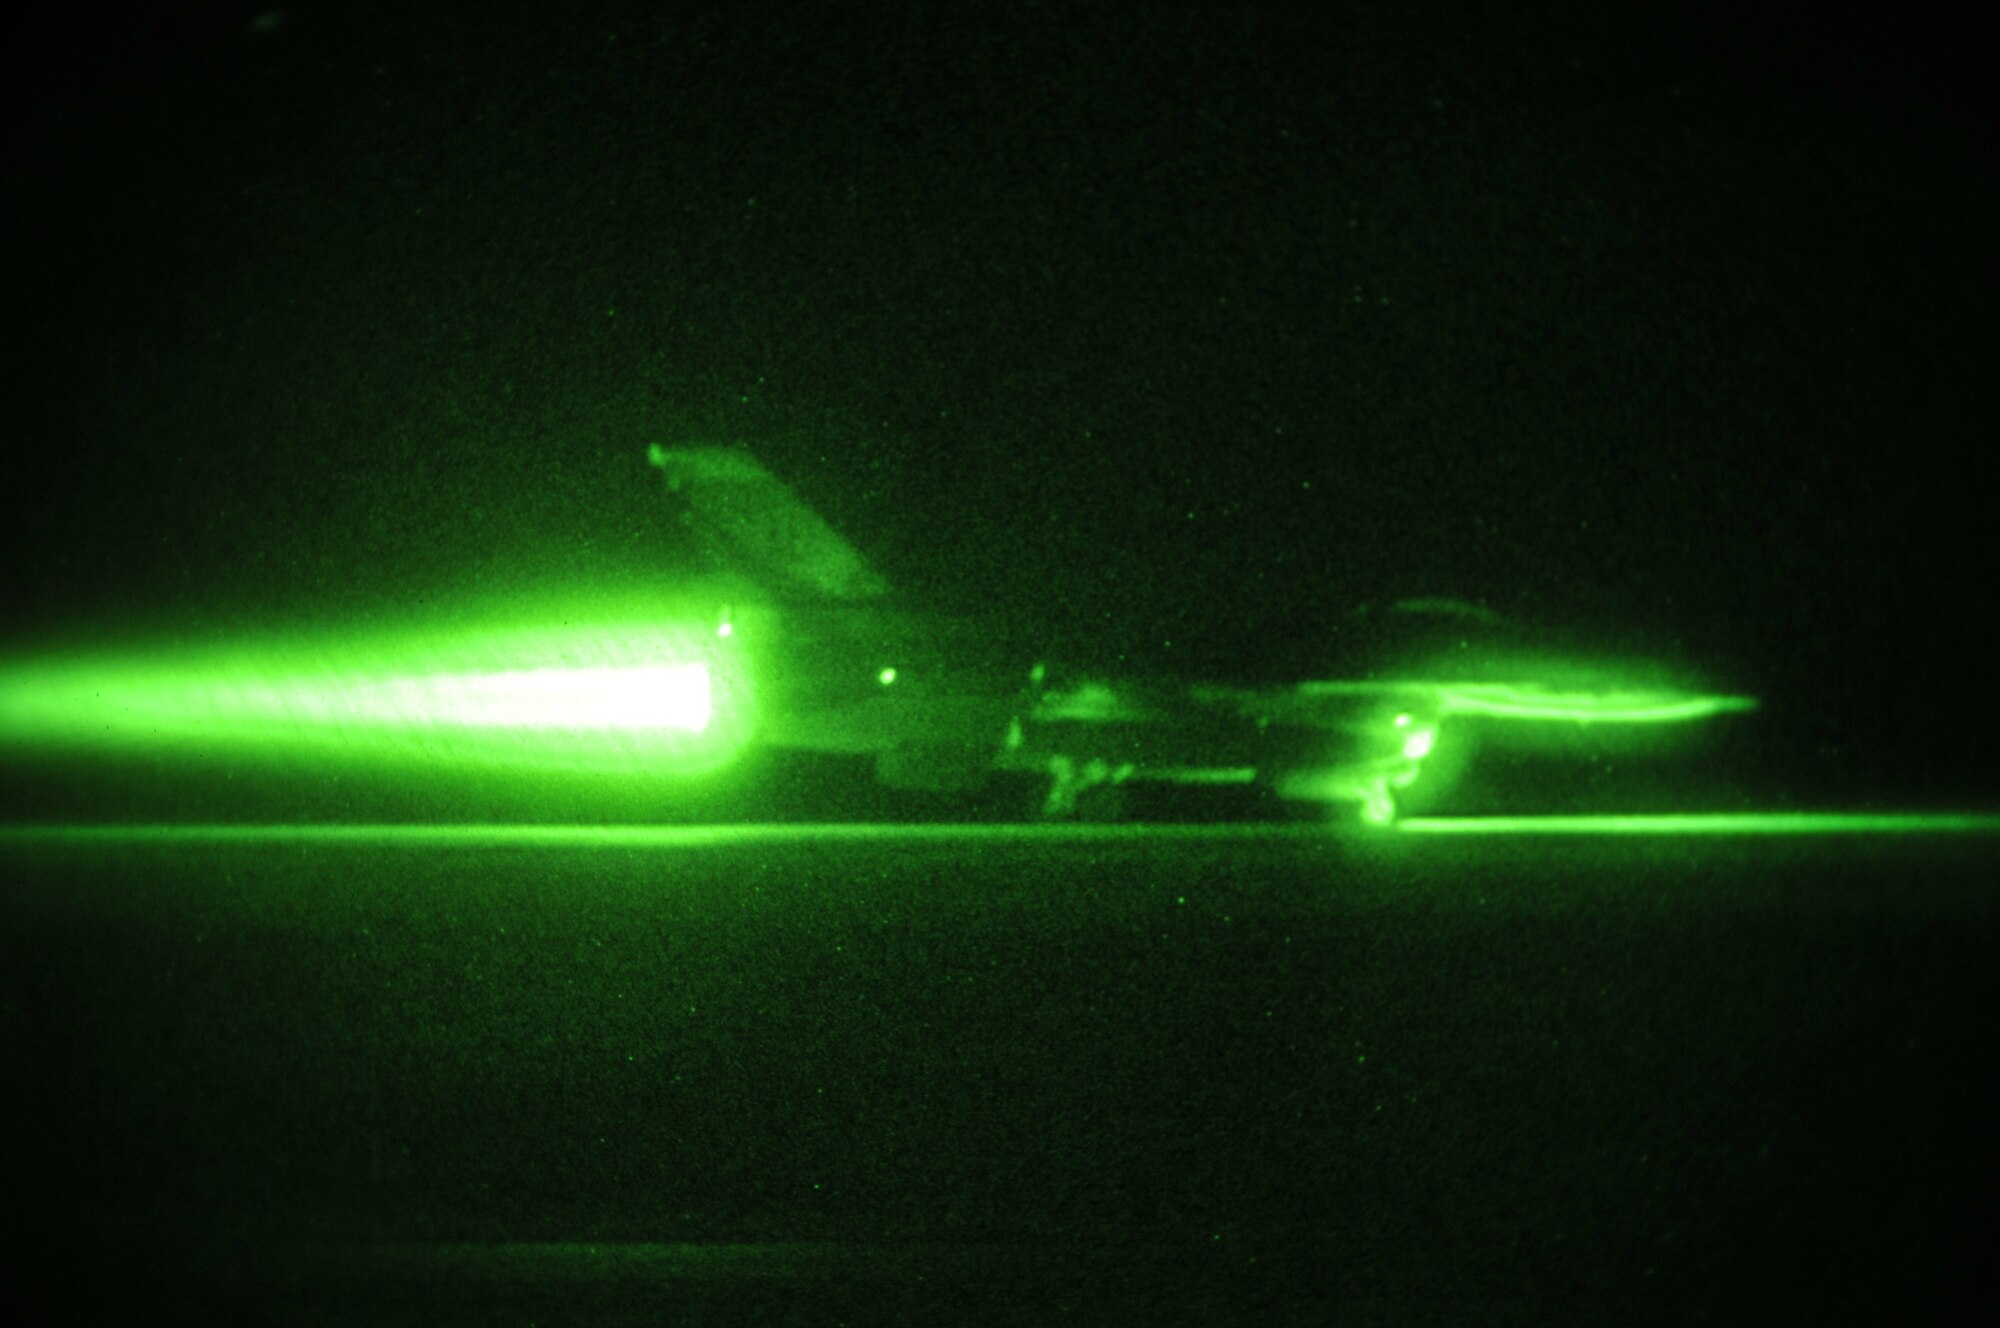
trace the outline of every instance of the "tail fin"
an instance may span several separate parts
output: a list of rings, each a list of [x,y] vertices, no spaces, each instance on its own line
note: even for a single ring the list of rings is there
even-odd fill
[[[682,519],[709,545],[711,552],[731,570],[744,573],[775,591],[842,601],[868,600],[888,594],[889,586],[837,532],[787,486],[744,451],[722,448],[668,449],[655,444],[648,449],[648,462],[665,474],[668,491],[682,507]]]

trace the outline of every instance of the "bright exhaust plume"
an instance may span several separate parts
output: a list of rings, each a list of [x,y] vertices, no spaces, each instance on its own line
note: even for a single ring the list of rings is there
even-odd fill
[[[414,760],[580,769],[619,773],[709,769],[731,758],[747,739],[753,711],[740,639],[718,637],[712,621],[670,621],[634,611],[556,616],[420,630],[312,636],[276,633],[230,645],[48,657],[0,665],[0,744],[23,750],[162,754]]]

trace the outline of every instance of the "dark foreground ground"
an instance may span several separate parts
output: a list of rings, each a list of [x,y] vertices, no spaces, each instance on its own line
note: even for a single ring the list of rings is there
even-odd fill
[[[1730,1322],[1760,1317],[1947,1323],[2000,1309],[1994,948],[2000,913],[1993,838],[1619,840],[1320,838],[1293,826],[1187,831],[816,833],[797,828],[570,841],[1,842],[0,1023],[7,1062],[8,1281],[19,1321],[521,1324],[709,1322]]]

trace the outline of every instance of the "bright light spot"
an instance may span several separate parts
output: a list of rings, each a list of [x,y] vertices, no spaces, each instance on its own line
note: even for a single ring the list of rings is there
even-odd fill
[[[717,637],[726,639],[732,637],[734,633],[733,623],[725,621],[718,625],[716,631]]]
[[[1412,761],[1420,761],[1430,754],[1435,747],[1436,730],[1426,728],[1411,734],[1403,743],[1402,754],[1405,759]]]
[[[706,664],[683,664],[619,668],[543,669],[515,672],[406,678],[354,687],[341,697],[340,707],[346,718],[395,722],[422,715],[437,723],[468,728],[704,732],[712,717],[711,680]]]
[[[897,680],[898,672],[894,667],[885,667],[878,675],[878,682],[885,687],[892,684]]]

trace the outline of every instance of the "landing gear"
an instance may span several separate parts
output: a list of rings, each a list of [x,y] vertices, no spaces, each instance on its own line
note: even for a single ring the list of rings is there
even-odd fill
[[[1124,785],[1135,769],[1129,764],[1115,766],[1101,759],[1080,763],[1058,755],[1050,759],[1048,766],[1050,782],[1041,811],[1043,819],[1070,819],[1095,822],[1120,820],[1126,815],[1128,801]]]
[[[1362,818],[1367,824],[1383,826],[1392,824],[1396,815],[1395,799],[1386,780],[1375,779],[1367,782],[1362,788],[1360,801]]]
[[[1286,804],[1311,807],[1352,806],[1364,824],[1385,825],[1394,823],[1398,811],[1395,780],[1377,770],[1334,769],[1296,771],[1279,774],[1271,783],[1272,792]]]

